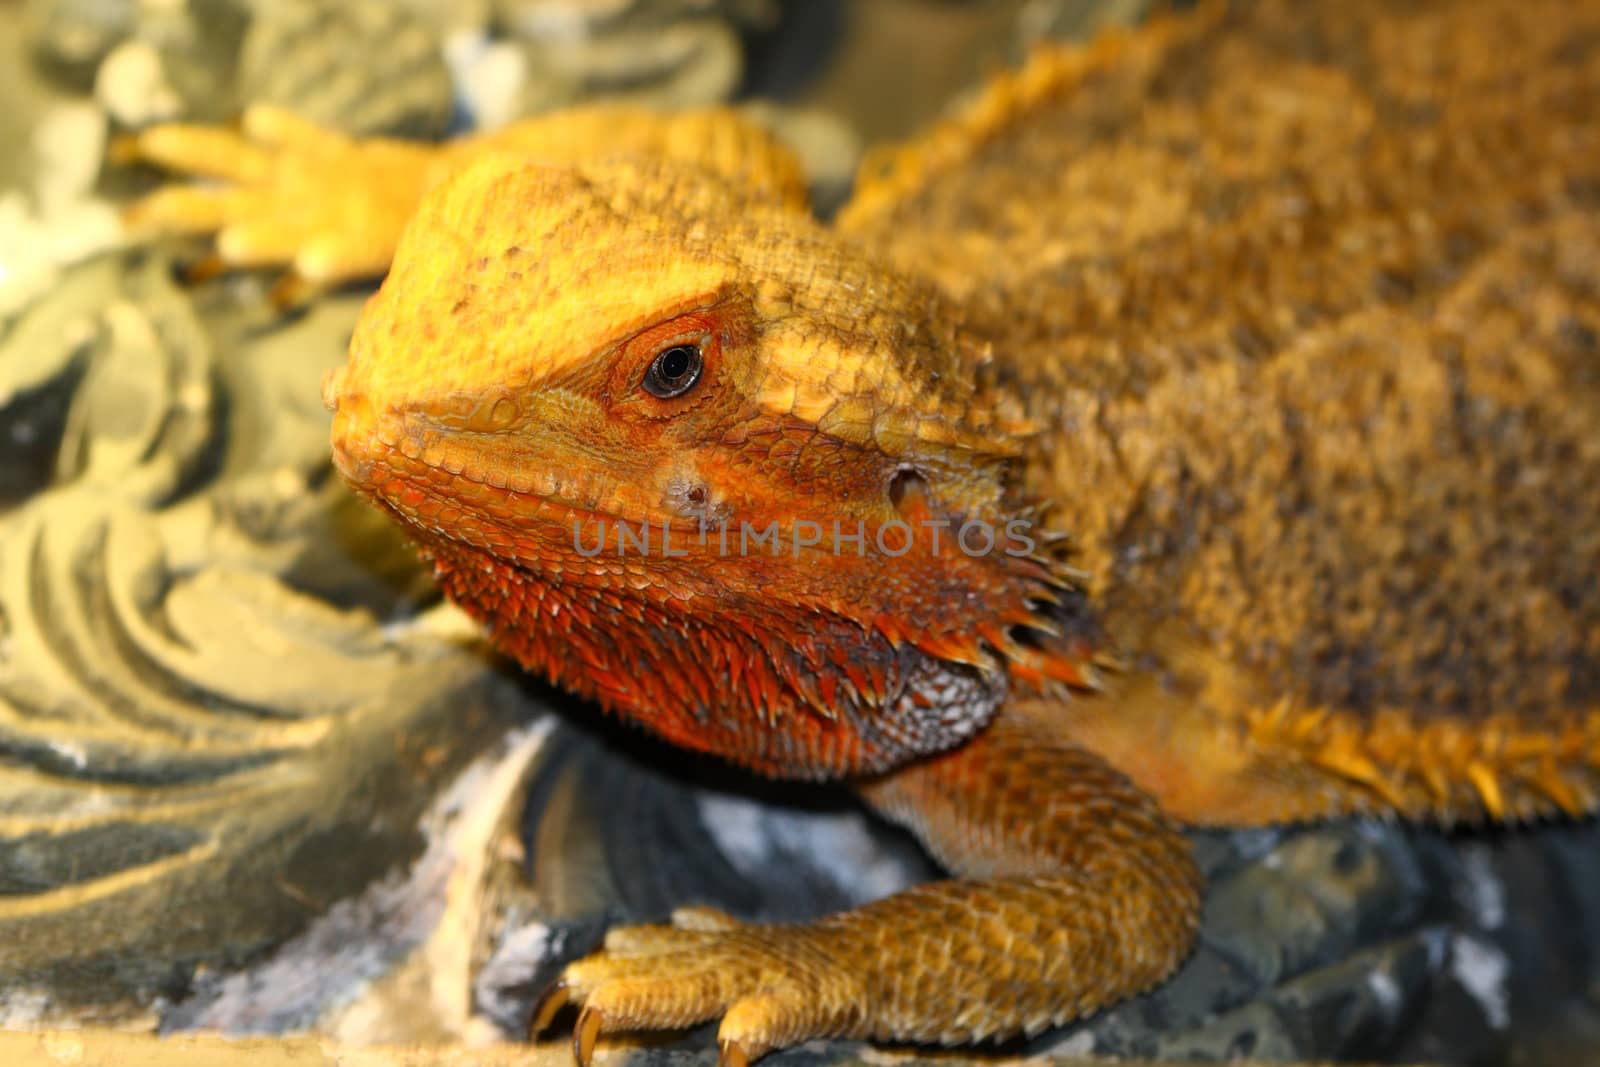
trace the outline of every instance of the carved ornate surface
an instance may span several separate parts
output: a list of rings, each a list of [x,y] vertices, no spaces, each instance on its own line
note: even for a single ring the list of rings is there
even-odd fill
[[[0,610],[6,643],[0,665],[0,972],[12,1016],[78,1002],[148,1006],[184,994],[197,967],[242,963],[421,848],[416,819],[440,783],[509,724],[509,692],[471,649],[404,623],[405,591],[353,559],[403,557],[386,529],[349,504],[325,468],[322,412],[312,404],[319,365],[336,358],[357,301],[331,302],[301,321],[271,327],[242,349],[224,343],[171,278],[172,264],[153,252],[113,253],[77,266],[11,325],[0,348],[0,434],[24,443],[4,485],[12,506],[0,519]]]

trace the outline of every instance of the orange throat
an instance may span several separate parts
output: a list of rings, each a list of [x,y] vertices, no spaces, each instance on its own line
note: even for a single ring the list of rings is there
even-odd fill
[[[1032,556],[1008,559],[1007,589],[958,592],[947,576],[919,573],[916,559],[901,559],[902,572],[890,578],[863,574],[859,559],[836,556],[833,597],[775,595],[769,557],[711,560],[690,555],[671,567],[659,558],[630,560],[607,541],[588,560],[525,536],[510,554],[487,547],[504,539],[479,525],[443,538],[408,521],[446,594],[488,627],[494,644],[532,672],[588,698],[680,746],[711,753],[772,777],[823,779],[876,773],[962,743],[984,727],[1011,693],[1089,684],[1086,663],[1098,642],[1098,629],[1084,597],[1045,562]],[[958,611],[962,602],[983,605],[983,611]],[[720,568],[742,579],[711,575]]]

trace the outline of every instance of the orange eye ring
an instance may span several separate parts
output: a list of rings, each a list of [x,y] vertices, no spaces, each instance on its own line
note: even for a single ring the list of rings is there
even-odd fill
[[[719,392],[712,387],[718,375],[724,325],[714,309],[702,307],[675,316],[643,330],[620,344],[607,391],[608,403],[614,413],[647,419],[676,418]]]

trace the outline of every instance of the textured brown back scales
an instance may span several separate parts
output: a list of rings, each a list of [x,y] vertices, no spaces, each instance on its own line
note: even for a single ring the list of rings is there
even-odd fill
[[[1019,392],[1047,428],[1027,472],[1032,489],[1061,503],[1055,522],[1072,533],[1119,645],[1215,716],[1245,718],[1258,740],[1325,758],[1410,810],[1487,806],[1492,813],[1592,807],[1595,751],[1600,690],[1600,148],[1600,5],[1589,3],[1281,3],[1239,5],[1039,64],[991,89],[968,115],[881,166],[841,225],[959,297],[993,348],[992,379]]]

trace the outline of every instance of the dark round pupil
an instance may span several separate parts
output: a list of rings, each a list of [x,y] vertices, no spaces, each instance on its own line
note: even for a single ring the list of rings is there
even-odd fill
[[[703,362],[702,352],[697,344],[687,343],[660,349],[653,358],[641,384],[646,392],[660,399],[671,399],[686,393],[695,386],[702,372]]]
[[[679,345],[662,352],[657,359],[657,365],[659,376],[671,384],[690,372],[695,352],[690,346]]]

